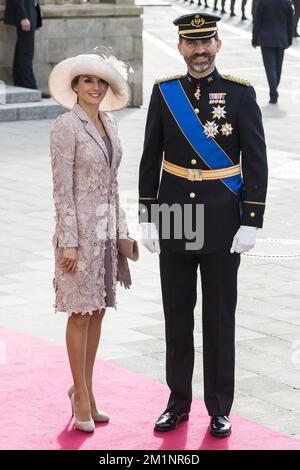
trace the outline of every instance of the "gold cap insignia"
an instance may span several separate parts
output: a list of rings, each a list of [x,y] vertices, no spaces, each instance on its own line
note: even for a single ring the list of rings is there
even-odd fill
[[[199,15],[195,15],[194,19],[191,22],[191,24],[192,26],[197,28],[202,27],[205,22],[205,19],[201,18],[200,17]]]

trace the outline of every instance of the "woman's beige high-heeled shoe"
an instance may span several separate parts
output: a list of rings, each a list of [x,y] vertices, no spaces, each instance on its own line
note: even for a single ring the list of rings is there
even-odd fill
[[[105,412],[101,411],[100,412],[92,414],[93,421],[96,422],[103,422],[101,423],[109,422],[109,417]],[[72,385],[69,389],[68,391],[68,395],[71,400],[72,395],[74,392],[74,385]],[[72,409],[72,416],[74,416],[73,406]]]
[[[70,396],[68,390],[68,394],[69,396],[71,401],[72,415],[75,419],[75,428],[81,431],[91,433],[95,431],[95,424],[93,420],[93,419],[87,421],[83,421],[77,420],[75,413],[75,406],[74,391]]]

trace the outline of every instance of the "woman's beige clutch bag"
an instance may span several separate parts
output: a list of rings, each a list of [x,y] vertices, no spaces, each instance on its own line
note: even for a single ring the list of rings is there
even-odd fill
[[[120,254],[133,261],[137,261],[139,257],[139,250],[137,241],[128,236],[127,238],[119,238],[118,241],[118,251]]]

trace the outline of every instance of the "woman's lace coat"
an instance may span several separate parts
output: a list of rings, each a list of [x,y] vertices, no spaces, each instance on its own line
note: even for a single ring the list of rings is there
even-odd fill
[[[112,114],[100,112],[101,119],[112,144],[112,157],[111,168],[108,163],[107,149],[103,140],[95,127],[81,107],[77,103],[73,109],[56,119],[51,131],[51,160],[53,179],[53,194],[56,213],[56,226],[53,238],[53,245],[55,253],[55,276],[53,280],[53,286],[55,290],[55,312],[60,311],[67,312],[70,316],[72,312],[84,314],[106,307],[105,302],[106,293],[104,279],[105,272],[104,259],[105,242],[107,238],[111,239],[112,270],[114,301],[116,306],[117,260],[116,238],[117,230],[126,235],[127,231],[124,213],[119,218],[119,199],[117,173],[122,154],[116,121]],[[67,272],[58,266],[58,262],[62,257],[63,247],[77,247],[78,257],[78,265],[74,274]]]

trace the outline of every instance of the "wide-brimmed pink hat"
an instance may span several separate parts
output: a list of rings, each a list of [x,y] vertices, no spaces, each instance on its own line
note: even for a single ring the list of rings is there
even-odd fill
[[[71,87],[71,82],[76,76],[83,75],[89,75],[98,77],[108,82],[109,86],[105,96],[99,106],[99,110],[104,111],[115,111],[127,107],[130,102],[131,96],[130,89],[127,80],[127,76],[126,67],[124,63],[118,60],[114,56],[106,57],[102,57],[96,54],[82,54],[69,58],[65,59],[57,64],[50,73],[48,84],[51,95],[59,104],[68,109],[72,109],[77,100],[77,95]]]

